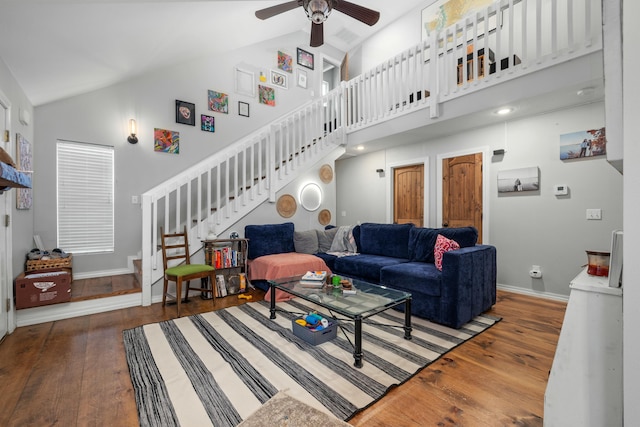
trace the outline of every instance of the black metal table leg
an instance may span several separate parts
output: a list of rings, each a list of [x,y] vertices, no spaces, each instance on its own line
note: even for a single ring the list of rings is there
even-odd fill
[[[412,329],[411,322],[411,299],[410,297],[406,299],[405,304],[405,322],[404,329],[405,333],[404,337],[407,341],[412,339],[411,334]]]
[[[357,315],[354,319],[355,333],[354,360],[355,358],[354,365],[355,367],[360,368],[363,366],[362,360],[363,356],[362,351],[362,317]]]
[[[270,307],[270,319],[275,319],[276,317],[275,303],[276,297],[276,289],[274,285],[270,284],[270,292],[271,296]]]

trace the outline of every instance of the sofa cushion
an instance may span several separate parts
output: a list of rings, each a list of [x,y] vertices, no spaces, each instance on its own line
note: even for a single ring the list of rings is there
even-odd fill
[[[357,250],[357,252],[361,252],[360,247],[361,249],[361,240],[360,225],[355,225],[352,231],[352,233],[356,244]]]
[[[435,263],[434,253],[434,249],[438,233],[457,242],[461,248],[473,246],[477,243],[478,231],[473,227],[443,228],[436,229],[430,228],[415,227],[410,230],[409,239],[409,260],[414,261],[431,263]]]
[[[248,259],[254,259],[266,255],[282,253],[295,252],[294,242],[293,238],[294,232],[294,224],[290,222],[286,223],[278,224],[250,225],[245,226],[245,238],[249,239],[248,248]]]
[[[332,270],[334,273],[346,275],[350,277],[356,277],[374,283],[380,283],[380,270],[384,267],[398,264],[405,263],[409,260],[405,258],[395,258],[387,256],[363,254],[347,256],[337,258],[334,263],[334,267]]]
[[[455,240],[449,239],[438,233],[434,250],[434,255],[435,261],[434,263],[436,268],[440,271],[442,270],[442,260],[444,253],[453,250],[460,249],[460,246]]]
[[[318,252],[318,236],[316,230],[312,229],[313,230],[301,231],[294,231],[294,242],[295,252],[307,254],[314,254]]]
[[[441,281],[442,273],[438,271],[433,263],[412,262],[383,267],[380,273],[380,283],[389,287],[398,289],[415,294],[414,300],[419,300],[419,294],[438,297],[441,293]]]
[[[326,264],[330,271],[334,271],[335,267],[335,262],[338,257],[335,255],[330,254],[326,253],[321,253],[319,252],[314,255],[324,260]]]
[[[455,228],[442,228],[438,229],[438,233],[449,239],[455,240],[460,246],[460,248],[470,247],[476,245],[478,237],[478,232],[476,228],[472,227],[459,227]]]
[[[433,251],[438,233],[438,229],[429,228],[415,227],[410,230],[409,245],[409,259],[413,262],[419,262],[434,263],[434,253]]]
[[[325,230],[316,230],[317,235],[318,239],[318,252],[324,253],[330,250],[333,240],[338,230],[337,228],[333,228]]]
[[[365,223],[360,225],[360,245],[358,248],[360,253],[364,254],[388,256],[388,257],[409,259],[409,232],[415,226],[412,224],[387,224]]]

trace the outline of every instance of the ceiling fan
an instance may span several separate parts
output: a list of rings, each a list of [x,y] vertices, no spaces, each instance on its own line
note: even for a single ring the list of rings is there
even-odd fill
[[[255,12],[256,17],[263,20],[267,19],[300,6],[304,9],[309,19],[312,21],[310,46],[315,47],[321,46],[324,42],[323,31],[323,24],[333,9],[343,13],[368,25],[372,26],[378,22],[380,16],[379,12],[364,7],[344,0],[294,0],[282,4],[259,10]]]

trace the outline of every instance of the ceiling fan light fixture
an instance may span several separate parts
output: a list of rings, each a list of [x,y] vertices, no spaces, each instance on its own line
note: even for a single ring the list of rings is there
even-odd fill
[[[331,2],[326,0],[305,0],[303,7],[308,17],[313,23],[318,24],[323,23],[327,18],[331,12],[332,9]]]

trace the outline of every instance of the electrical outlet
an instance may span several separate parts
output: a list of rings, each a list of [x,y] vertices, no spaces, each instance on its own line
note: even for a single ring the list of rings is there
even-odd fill
[[[541,278],[542,276],[542,274],[541,267],[537,265],[533,265],[530,271],[529,272],[530,277],[535,278]]]
[[[586,219],[589,220],[601,220],[602,216],[601,209],[587,209],[586,212]]]
[[[137,195],[133,195],[132,197],[131,195],[131,203],[134,204],[138,204],[139,202],[139,197]]]

